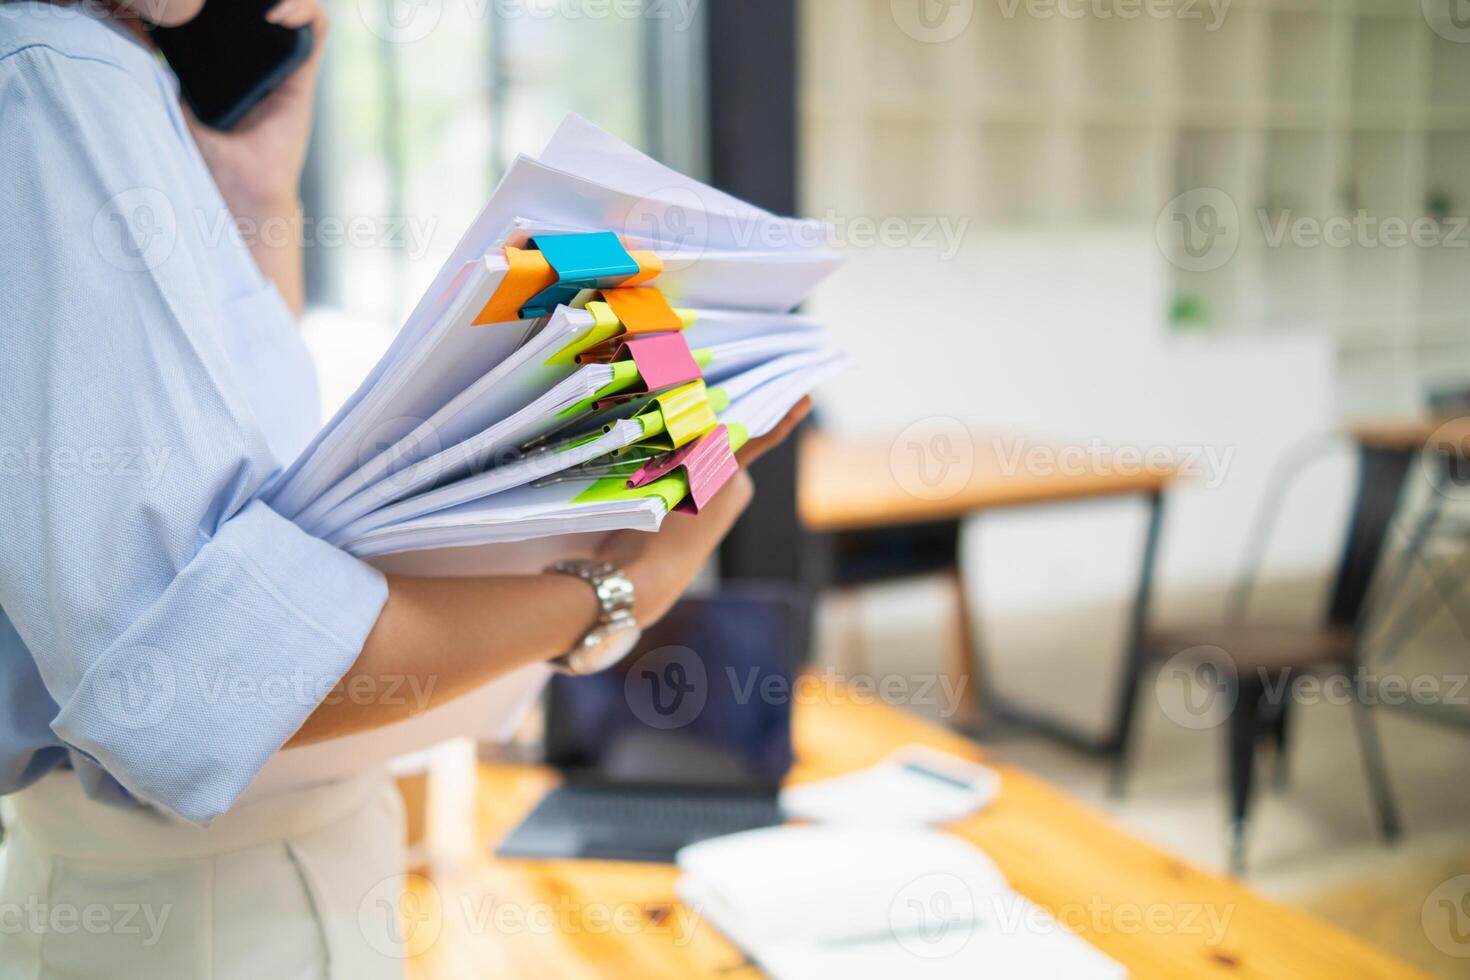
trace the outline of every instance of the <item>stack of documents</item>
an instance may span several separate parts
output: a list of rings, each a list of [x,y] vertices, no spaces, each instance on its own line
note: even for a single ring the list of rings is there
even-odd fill
[[[755,209],[653,162],[577,117],[570,117],[539,160],[519,157],[374,372],[267,494],[273,507],[311,533],[365,558],[624,529],[656,530],[672,509],[699,510],[734,472],[733,454],[745,441],[770,431],[796,402],[846,363],[816,322],[791,312],[837,263],[812,226]]]
[[[266,489],[266,502],[305,530],[393,573],[439,576],[535,573],[556,559],[590,556],[606,532],[631,529],[654,532],[672,510],[699,511],[738,469],[734,454],[745,442],[769,432],[801,398],[846,365],[818,322],[791,312],[837,264],[821,225],[774,216],[670,170],[577,117],[568,117],[539,158],[518,157],[376,367],[297,460]],[[319,746],[281,753],[256,782],[262,788],[333,778],[458,735],[507,738],[548,675],[537,665],[401,725]]]

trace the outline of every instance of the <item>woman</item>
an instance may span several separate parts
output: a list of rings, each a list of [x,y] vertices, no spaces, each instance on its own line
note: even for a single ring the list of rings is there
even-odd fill
[[[296,528],[257,498],[258,491],[318,428],[314,374],[292,320],[302,306],[301,251],[288,235],[247,242],[219,231],[223,217],[257,229],[295,220],[325,19],[316,0],[284,0],[268,16],[278,24],[313,24],[318,47],[308,62],[233,132],[202,131],[179,106],[175,82],[150,51],[138,16],[167,26],[189,21],[205,0],[127,0],[105,10],[30,2],[0,4],[0,287],[3,291],[0,436],[0,778],[6,836],[0,880],[0,979],[40,976],[358,978],[400,975],[389,916],[362,913],[402,867],[402,813],[391,783],[382,772],[236,805],[241,792],[275,751],[373,729],[461,695],[519,666],[568,654],[606,611],[588,582],[566,574],[451,581],[387,577]],[[701,516],[671,516],[660,535],[614,534],[602,554],[628,581],[640,625],[658,620],[688,585],[752,496],[743,472]],[[399,689],[407,677],[429,702],[361,694]],[[785,436],[805,405],[774,435],[747,449],[745,463]]]

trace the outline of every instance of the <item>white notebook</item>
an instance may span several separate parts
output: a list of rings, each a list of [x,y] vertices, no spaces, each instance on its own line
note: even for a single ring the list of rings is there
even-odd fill
[[[895,980],[1032,980],[1041,976],[1078,980],[1120,980],[1128,975],[1123,967],[1063,927],[1044,910],[1012,890],[999,870],[979,849],[957,837],[927,828],[897,829],[818,825],[777,827],[741,833],[692,845],[678,852],[679,896],[702,918],[719,930],[775,980]]]

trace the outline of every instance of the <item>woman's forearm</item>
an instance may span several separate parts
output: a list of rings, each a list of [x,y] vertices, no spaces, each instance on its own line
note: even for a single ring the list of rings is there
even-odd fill
[[[287,744],[294,748],[382,727],[447,702],[520,667],[565,654],[596,622],[599,607],[588,584],[569,576],[541,575],[487,579],[421,579],[389,577],[389,597],[356,662]]]
[[[273,282],[295,316],[299,317],[304,307],[304,271],[302,241],[302,204],[294,198],[274,202],[255,202],[245,205],[232,201],[231,206],[251,254],[263,276]]]
[[[389,576],[389,597],[356,662],[287,744],[301,746],[379,728],[452,700],[518,668],[557,657],[571,650],[596,622],[600,608],[588,584],[570,576],[547,574],[521,577],[454,579],[418,579]],[[619,568],[635,586],[634,615],[643,628],[659,621],[699,573],[753,498],[753,483],[743,468],[698,515],[670,514],[658,534],[627,530],[606,535],[595,555]],[[746,445],[739,455],[746,466],[786,438],[811,408],[805,399],[769,434]],[[405,687],[416,696],[403,697]]]

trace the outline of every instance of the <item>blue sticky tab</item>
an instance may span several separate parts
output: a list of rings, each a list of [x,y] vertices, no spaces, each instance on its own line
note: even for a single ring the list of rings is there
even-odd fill
[[[558,305],[569,305],[583,289],[612,289],[639,273],[639,266],[612,231],[595,233],[535,236],[530,241],[530,247],[541,252],[558,277],[557,283],[530,299],[521,310],[521,318],[530,319],[550,315]]]

